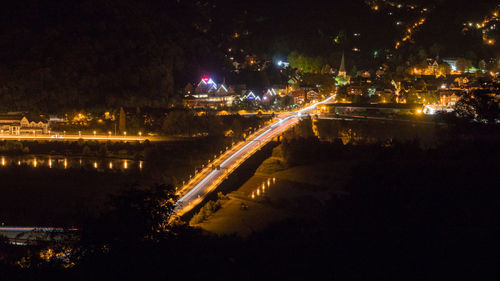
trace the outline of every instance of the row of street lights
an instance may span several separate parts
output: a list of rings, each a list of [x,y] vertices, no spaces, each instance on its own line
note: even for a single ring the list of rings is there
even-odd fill
[[[112,132],[110,131],[108,131],[108,136],[110,137],[112,136]],[[94,138],[97,134],[97,131],[94,130],[93,133]],[[138,136],[142,137],[140,136],[142,136],[142,132],[140,130],[138,133]],[[126,138],[127,134],[127,132],[125,132],[127,131],[123,132],[123,134]],[[82,136],[82,135],[81,131],[78,131],[78,135],[81,136]],[[3,131],[2,132],[3,134]]]

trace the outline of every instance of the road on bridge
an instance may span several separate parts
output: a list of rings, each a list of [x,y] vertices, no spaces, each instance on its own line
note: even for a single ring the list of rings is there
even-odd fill
[[[308,114],[314,110],[316,106],[330,101],[335,96],[331,96],[322,101],[308,106],[299,110],[280,115],[277,121],[259,130],[250,136],[244,141],[239,143],[228,150],[216,159],[192,178],[178,193],[181,198],[177,201],[176,214],[181,216],[192,209],[203,200],[205,196],[217,188],[232,172],[257,151],[274,138],[280,135],[296,124],[301,116]]]
[[[153,142],[162,142],[175,140],[180,138],[160,136],[132,136],[98,135],[72,135],[68,134],[64,135],[50,135],[46,134],[28,135],[14,135],[0,134],[0,140],[14,140],[43,141],[70,141],[89,140],[106,142],[109,141],[114,141],[135,142],[137,141],[142,142],[146,140]]]

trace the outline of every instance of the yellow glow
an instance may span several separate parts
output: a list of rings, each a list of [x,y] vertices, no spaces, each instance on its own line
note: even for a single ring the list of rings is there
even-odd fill
[[[18,161],[18,165],[21,165],[21,161]]]
[[[418,114],[422,114],[422,110],[421,109],[417,109],[416,113]]]
[[[67,159],[64,159],[64,167],[66,170],[67,166]]]
[[[143,161],[139,161],[139,167],[142,171],[143,165]]]
[[[36,169],[37,165],[37,160],[35,157],[33,164],[33,165]]]
[[[109,168],[112,169],[113,167],[113,163],[111,161],[109,164]]]
[[[1,165],[4,166],[5,166],[5,159],[3,156],[1,159]]]
[[[254,199],[255,197],[255,196],[253,192],[252,191],[251,198]]]
[[[94,162],[94,168],[98,169],[96,168],[98,168],[98,163],[96,162]]]
[[[49,159],[49,168],[52,168],[52,161],[53,160]]]
[[[124,160],[124,169],[127,169],[128,168],[128,164],[127,160]]]
[[[260,196],[260,189],[257,189],[257,193],[256,191],[257,196]]]

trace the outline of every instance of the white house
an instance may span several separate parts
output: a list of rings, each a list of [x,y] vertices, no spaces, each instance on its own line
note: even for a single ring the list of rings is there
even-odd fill
[[[39,118],[34,118],[30,121],[27,116],[21,115],[5,114],[7,115],[0,115],[0,129],[3,134],[17,135],[26,134],[45,134],[49,132],[49,121]]]

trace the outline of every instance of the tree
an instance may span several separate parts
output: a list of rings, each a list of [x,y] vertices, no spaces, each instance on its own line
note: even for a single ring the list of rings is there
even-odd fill
[[[463,72],[462,73],[466,71],[466,69],[471,68],[473,66],[472,61],[464,58],[459,58],[456,65],[457,67],[457,71]]]
[[[231,125],[231,129],[233,132],[234,133],[234,137],[238,138],[241,137],[241,136],[243,132],[241,122],[239,120],[238,115],[237,117],[233,119],[233,121]]]
[[[411,88],[408,93],[407,96],[406,101],[407,99],[407,103],[411,104],[414,103],[418,103],[419,101],[417,91],[413,88]]]
[[[443,46],[439,44],[436,43],[434,44],[430,47],[430,54],[434,57],[438,57],[440,53],[443,49]]]
[[[119,117],[119,129],[121,133],[127,132],[126,131],[126,114],[123,108],[123,107],[120,108]]]
[[[83,227],[81,235],[81,245],[85,250],[91,247],[102,245],[106,245],[110,247],[116,246],[120,247],[132,242],[134,243],[146,240],[156,240],[164,234],[169,220],[174,212],[176,196],[172,186],[160,185],[154,185],[147,188],[134,188],[121,194],[112,197],[109,210],[96,218],[90,218],[92,221]]]
[[[421,48],[418,52],[418,57],[420,61],[426,60],[428,56],[428,55],[425,49],[423,48]]]
[[[454,107],[455,111],[459,117],[465,118],[470,121],[483,121],[489,124],[493,124],[500,119],[500,108],[494,97],[484,90],[478,90],[476,91],[467,93],[458,101]]]
[[[279,100],[279,104],[281,108],[286,108],[292,105],[293,103],[293,97],[289,95],[286,95]]]

